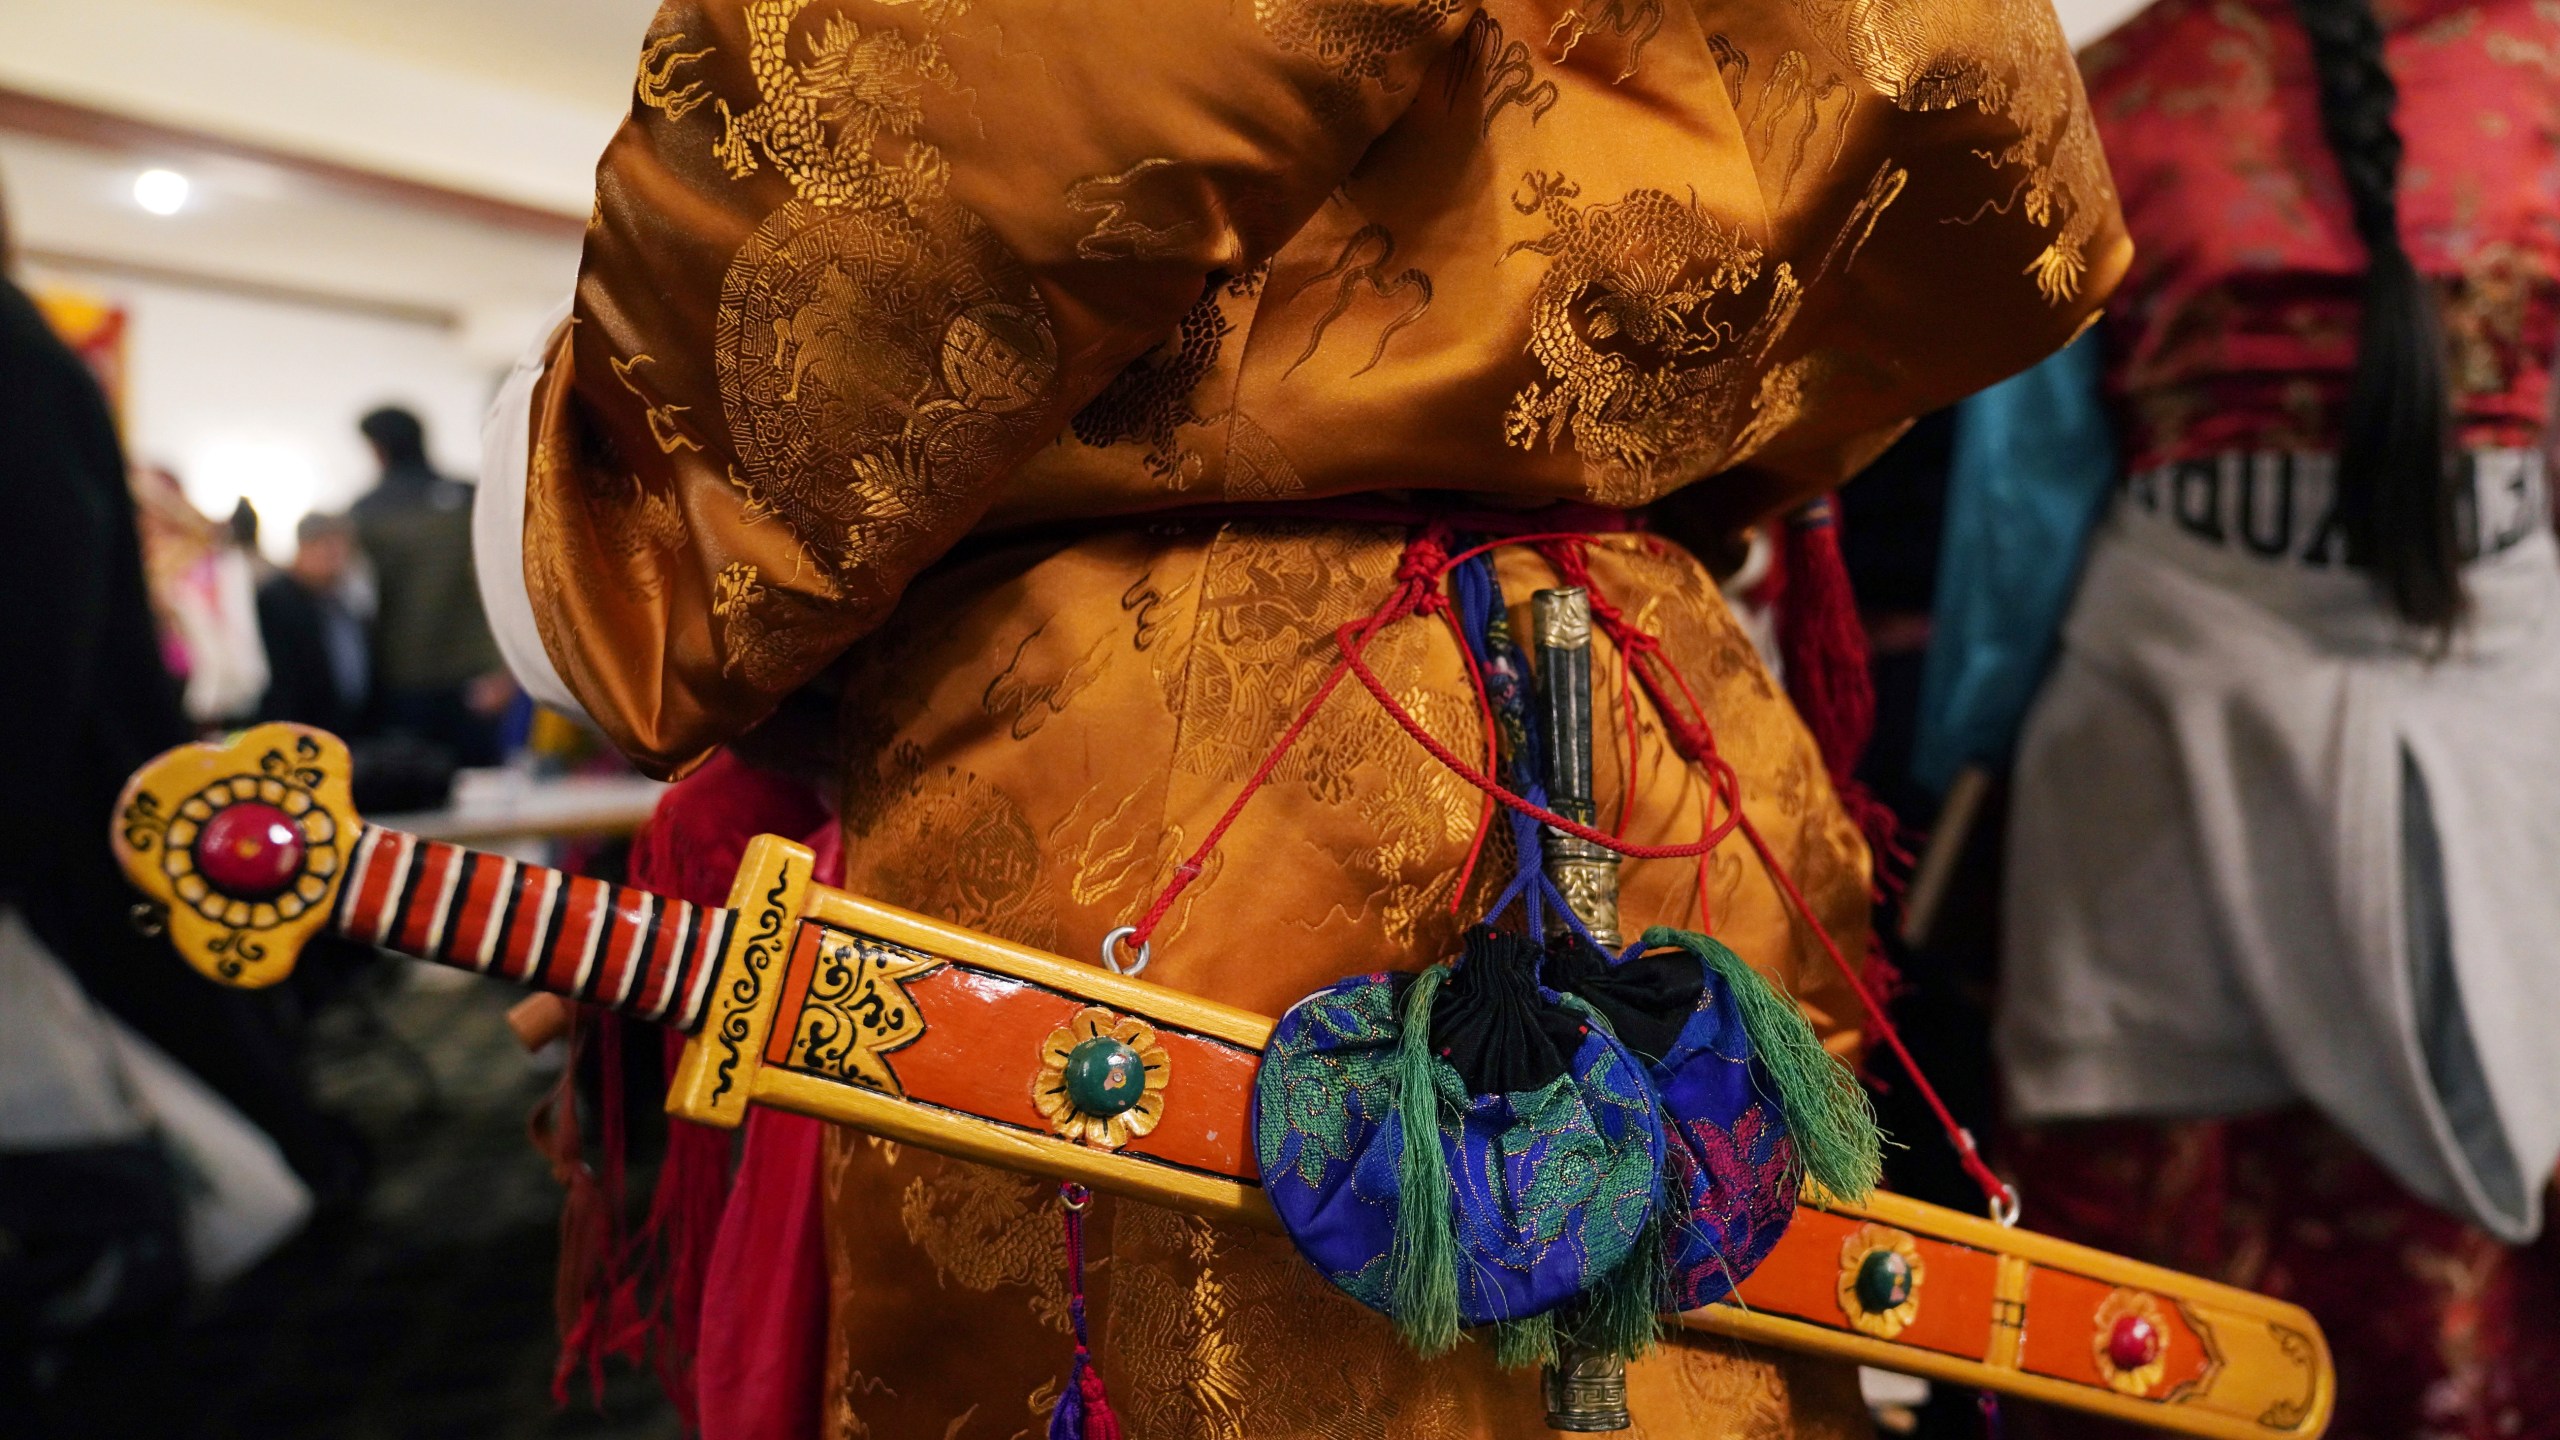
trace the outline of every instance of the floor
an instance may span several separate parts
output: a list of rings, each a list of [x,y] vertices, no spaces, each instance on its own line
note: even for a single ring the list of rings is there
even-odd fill
[[[306,1235],[221,1294],[203,1301],[176,1332],[64,1355],[30,1429],[49,1440],[231,1440],[678,1440],[679,1423],[645,1376],[612,1375],[600,1409],[582,1388],[565,1409],[550,1398],[558,1188],[525,1137],[525,1114],[557,1076],[557,1057],[527,1057],[504,1027],[509,988],[422,967],[405,971],[366,1005],[337,1007],[315,1030],[313,1081],[325,1103],[351,1119],[374,1146],[375,1181],[359,1212],[327,1232]],[[0,1436],[27,1433],[0,1419]]]

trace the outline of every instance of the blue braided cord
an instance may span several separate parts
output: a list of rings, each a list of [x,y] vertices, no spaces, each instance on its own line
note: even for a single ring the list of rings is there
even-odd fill
[[[1493,621],[1505,608],[1490,554],[1474,556],[1451,570],[1451,584],[1461,632],[1484,674],[1489,700],[1510,720],[1533,753],[1510,757],[1513,787],[1534,805],[1544,809],[1548,802],[1542,785],[1535,780],[1537,731],[1525,721],[1521,657],[1515,646],[1495,644]],[[1516,901],[1522,904],[1530,936],[1543,936],[1550,905],[1572,931],[1596,950],[1602,949],[1543,870],[1543,827],[1534,818],[1508,810],[1519,870],[1481,918],[1491,924]]]

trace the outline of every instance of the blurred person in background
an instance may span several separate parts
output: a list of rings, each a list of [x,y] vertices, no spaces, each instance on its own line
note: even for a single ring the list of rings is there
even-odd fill
[[[359,560],[354,522],[347,515],[315,512],[303,518],[296,527],[297,548],[291,564],[268,579],[257,591],[257,613],[270,664],[270,679],[260,710],[260,719],[290,721],[325,729],[351,740],[361,737],[372,689],[372,660],[366,622],[350,595]]]
[[[141,466],[129,476],[140,518],[143,560],[164,663],[181,684],[184,713],[200,730],[230,727],[251,718],[268,683],[268,662],[260,635],[255,596],[260,577],[254,553],[257,520],[244,499],[226,522],[208,519],[189,501],[177,476],[160,466]]]
[[[444,748],[459,764],[486,766],[500,762],[499,722],[514,694],[484,617],[472,567],[471,486],[436,472],[428,458],[424,425],[406,408],[383,407],[366,414],[358,424],[382,468],[379,482],[352,509],[357,540],[372,566],[377,598],[372,654],[385,728]]]
[[[199,1163],[208,1135],[247,1133],[218,1103],[167,1105],[165,1053],[257,1125],[321,1194],[344,1195],[362,1164],[307,1101],[276,996],[221,988],[180,965],[130,922],[132,897],[109,848],[109,821],[126,776],[142,761],[191,735],[178,686],[164,665],[144,573],[135,502],[111,411],[95,379],[8,273],[4,224],[0,229],[0,532],[16,542],[0,583],[0,808],[0,1180],[0,1350],[15,1355],[81,1324],[168,1314],[189,1266],[206,1276],[202,1235],[185,1233],[187,1253],[172,1277],[170,1244],[225,1180]],[[12,1413],[8,1392],[27,1377],[14,1365],[0,1371],[0,1414]],[[157,1047],[138,1067],[127,1027]],[[124,1115],[78,1115],[78,1096]]]
[[[2061,633],[2059,663],[2024,725],[2010,822],[1998,1049],[2016,1133],[2008,1155],[2038,1229],[2296,1300],[2319,1317],[2339,1358],[2338,1440],[2560,1436],[2560,1245],[2540,1237],[2560,1134],[2560,972],[2549,955],[2560,913],[2560,562],[2552,536],[2546,453],[2560,325],[2560,9],[2536,0],[2160,0],[2084,57],[2086,78],[2137,250],[2102,337],[1969,404],[1958,443],[1956,510],[1965,511],[1971,453],[2013,553],[2030,515],[2067,490],[2094,517],[2115,488]],[[1978,680],[2047,645],[1978,644]],[[1943,572],[1961,586],[2005,563],[1988,550]],[[1941,634],[1989,610],[1941,603]]]

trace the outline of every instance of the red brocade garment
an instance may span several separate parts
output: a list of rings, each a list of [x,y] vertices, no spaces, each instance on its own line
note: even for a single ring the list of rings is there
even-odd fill
[[[2127,281],[2108,308],[2108,386],[2127,472],[2234,451],[2334,449],[2356,359],[2363,252],[2322,130],[2309,45],[2288,0],[2161,0],[2083,56],[2084,75],[2137,249]],[[2015,1135],[2008,1157],[2039,1230],[2263,1291],[2312,1309],[2334,1345],[2341,1388],[2333,1440],[2516,1440],[2560,1436],[2560,1241],[2516,1249],[2416,1198],[2333,1124],[2303,1110],[2241,1119],[2055,1125]],[[2458,443],[2470,450],[2545,445],[2555,347],[2560,349],[2560,6],[2545,0],[2379,2],[2408,154],[2400,194],[2403,238],[2443,300]],[[2079,1418],[2015,1410],[2012,1433],[2080,1439],[2128,1432]]]
[[[2127,471],[2236,450],[2332,448],[2356,359],[2363,257],[2337,167],[2323,141],[2309,44],[2287,0],[2161,0],[2083,55],[2084,76],[2136,249],[2126,280],[2108,309],[2110,398],[2118,405]],[[2547,0],[2378,0],[2407,152],[2399,199],[2403,235],[2415,263],[2438,284],[2445,316],[2458,443],[2468,449],[2541,444],[2560,325],[2560,10]]]
[[[2102,1122],[2054,1127],[2013,1137],[2008,1156],[2037,1229],[2246,1287],[2303,1305],[2318,1317],[2336,1358],[2340,1398],[2328,1440],[2545,1440],[2560,1433],[2560,1239],[2548,1230],[2536,1244],[2519,1250],[2412,1198],[2350,1139],[2312,1112],[2289,1110],[2242,1119],[2176,1123]],[[2153,1433],[2092,1418],[2011,1407],[2015,1440],[2107,1440]]]

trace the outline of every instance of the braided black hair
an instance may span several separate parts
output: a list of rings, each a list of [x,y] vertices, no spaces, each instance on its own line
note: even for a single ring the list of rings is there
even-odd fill
[[[2397,612],[2412,623],[2448,633],[2466,610],[2458,539],[2445,340],[2433,293],[2405,250],[2398,226],[2398,187],[2404,147],[2395,119],[2399,92],[2384,60],[2384,36],[2370,0],[2293,0],[2313,47],[2324,133],[2342,172],[2357,231],[2368,251],[2359,355],[2341,440],[2337,483],[2352,554],[2369,567]]]

